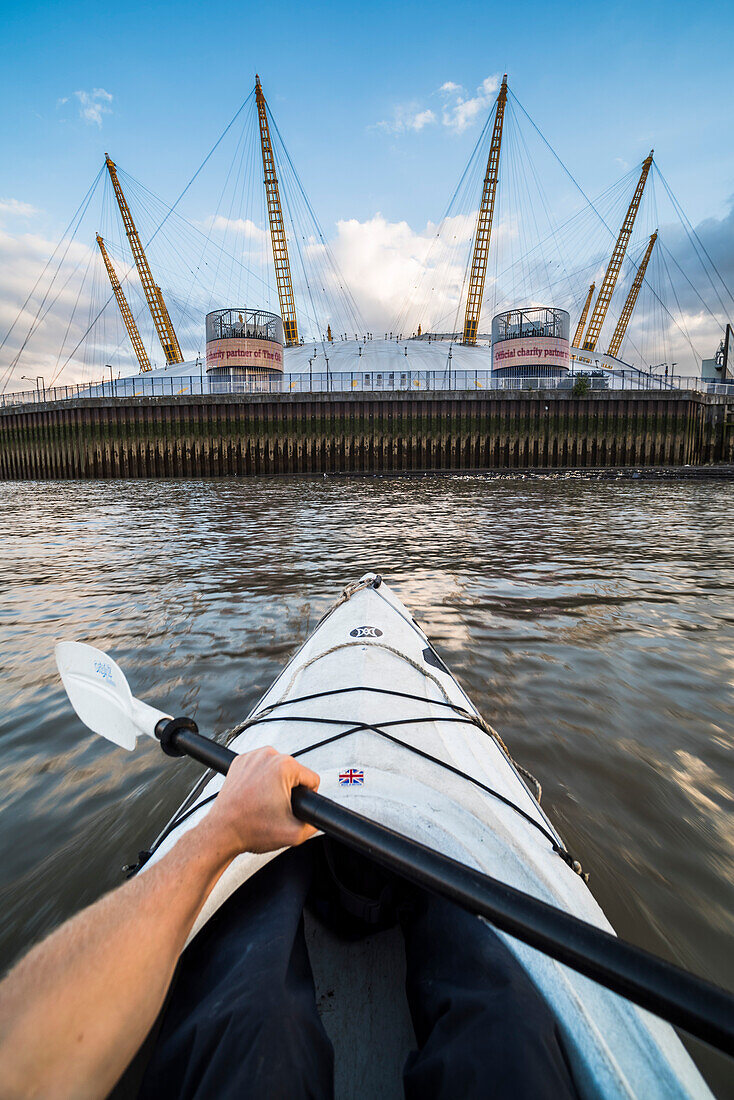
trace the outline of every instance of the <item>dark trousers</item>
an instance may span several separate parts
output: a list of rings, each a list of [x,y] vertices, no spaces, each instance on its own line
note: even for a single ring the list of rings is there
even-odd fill
[[[303,909],[312,882],[317,840],[277,858],[229,898],[184,953],[139,1093],[142,1098],[251,1098],[255,1100],[327,1098],[333,1095],[333,1051],[316,1008],[314,984],[303,929]],[[403,1073],[406,1098],[543,1097],[576,1097],[555,1019],[511,952],[489,927],[449,902],[410,888],[397,911],[405,936],[408,999],[419,1049],[410,1055]]]

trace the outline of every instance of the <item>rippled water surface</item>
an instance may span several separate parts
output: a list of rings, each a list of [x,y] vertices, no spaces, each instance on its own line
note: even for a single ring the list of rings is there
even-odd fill
[[[74,717],[54,669],[52,643],[67,636],[109,649],[125,668],[136,694],[172,713],[194,715],[202,731],[223,730],[240,720],[347,582],[373,568],[394,585],[486,717],[498,727],[514,755],[543,781],[545,808],[592,873],[591,888],[621,935],[734,989],[734,787],[732,673],[734,666],[734,488],[720,483],[589,482],[570,478],[541,480],[444,477],[414,479],[0,484],[0,965],[6,966],[24,946],[122,878],[119,869],[151,841],[199,774],[195,764],[169,762],[151,742],[130,755],[89,734]],[[732,1094],[724,1061],[698,1047],[694,1053],[721,1095]]]

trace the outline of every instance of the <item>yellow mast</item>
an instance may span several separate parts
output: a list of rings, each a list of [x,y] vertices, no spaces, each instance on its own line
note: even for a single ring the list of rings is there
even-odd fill
[[[298,344],[298,329],[288,251],[271,139],[267,114],[266,103],[258,75],[256,75],[256,98],[260,130],[264,177],[274,262],[280,307],[284,328],[285,343],[287,347]]]
[[[583,334],[588,314],[595,288],[595,283],[591,283],[577,327],[572,345],[574,347],[579,347]]]
[[[113,186],[124,225],[145,295],[166,360],[168,365],[183,362],[183,355],[160,289],[155,283],[128,205],[121,187],[114,162],[105,153],[105,160]]]
[[[177,346],[179,357],[178,362],[183,362],[183,358],[168,310],[162,294],[160,286],[155,286],[156,293],[164,323],[172,345]]]
[[[583,350],[594,351],[606,316],[640,204],[645,185],[653,160],[653,150],[643,162],[641,174],[621,229],[598,295],[583,345]]]
[[[152,368],[130,308],[126,300],[120,283],[110,258],[108,254],[102,237],[97,233],[96,239],[104,261],[106,269],[126,327],[142,372],[149,372]]]
[[[491,234],[493,214],[497,189],[504,114],[507,97],[507,77],[505,73],[496,103],[496,110],[493,130],[474,244],[462,342],[466,345],[475,345],[479,325]]]
[[[658,235],[656,230],[651,236],[643,258],[641,262],[630,290],[606,354],[615,358],[620,349],[645,276],[647,267]]]

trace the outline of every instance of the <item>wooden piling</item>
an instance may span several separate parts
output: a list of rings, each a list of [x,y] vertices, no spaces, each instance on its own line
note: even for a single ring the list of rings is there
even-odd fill
[[[600,391],[577,397],[568,391],[473,391],[460,392],[306,393],[79,399],[0,410],[0,480],[88,478],[182,478],[329,473],[373,474],[446,470],[594,468],[674,464],[699,464],[731,460],[734,416],[731,399],[690,391]]]

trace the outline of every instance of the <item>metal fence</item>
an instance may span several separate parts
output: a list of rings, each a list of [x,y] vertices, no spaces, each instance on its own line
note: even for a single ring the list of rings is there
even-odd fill
[[[638,373],[570,374],[558,379],[538,378],[504,378],[494,376],[491,370],[475,370],[309,372],[243,380],[215,378],[204,374],[193,376],[139,375],[90,383],[31,390],[0,395],[0,409],[25,405],[76,399],[178,396],[222,394],[359,392],[494,391],[558,390],[582,394],[589,391],[608,390],[657,391],[686,390],[734,396],[734,382],[718,383],[691,377],[677,377],[670,379]]]

